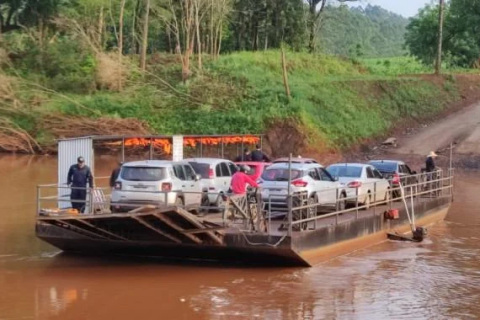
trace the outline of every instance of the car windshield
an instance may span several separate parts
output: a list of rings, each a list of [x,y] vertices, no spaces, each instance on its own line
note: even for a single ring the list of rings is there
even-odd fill
[[[379,170],[381,172],[396,172],[397,170],[397,164],[395,163],[376,162],[375,162],[371,162],[369,163]]]
[[[326,169],[330,174],[330,175],[338,177],[346,177],[357,178],[361,177],[362,169],[362,167],[355,166],[341,165],[333,165],[335,166],[330,166]]]
[[[121,178],[128,181],[158,181],[162,180],[166,178],[166,168],[160,167],[133,167],[123,166],[121,172]]]
[[[267,181],[288,181],[289,179],[289,170],[287,169],[283,169],[274,168],[270,169],[266,169],[261,176],[262,180]],[[296,170],[292,169],[291,172],[291,179],[294,180],[299,178],[303,176],[303,172],[300,170]]]
[[[194,171],[202,177],[202,179],[208,179],[209,177],[209,172],[210,166],[209,164],[194,162],[189,162],[189,164],[193,167]]]

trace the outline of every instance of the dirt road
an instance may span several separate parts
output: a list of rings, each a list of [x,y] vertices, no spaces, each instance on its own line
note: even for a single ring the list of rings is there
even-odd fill
[[[455,149],[455,154],[473,154],[480,155],[480,102],[450,115],[441,120],[434,123],[413,135],[401,138],[399,142],[399,147],[390,151],[399,154],[426,155],[432,150],[439,150],[448,146],[452,142],[458,143]]]

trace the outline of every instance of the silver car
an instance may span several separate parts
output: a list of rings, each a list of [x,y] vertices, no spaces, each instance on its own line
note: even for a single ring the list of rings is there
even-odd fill
[[[200,178],[187,161],[178,162],[151,160],[147,161],[128,162],[123,165],[114,186],[111,197],[111,206],[113,212],[124,211],[128,211],[145,204],[168,205],[173,205],[184,206],[189,210],[198,208],[201,205],[202,189]]]
[[[390,184],[388,180],[384,178],[382,174],[373,166],[368,164],[350,163],[341,163],[331,165],[327,168],[328,172],[333,176],[338,178],[341,183],[346,187],[347,193],[348,203],[351,203],[365,206],[368,209],[372,203],[389,200],[390,194]]]
[[[238,171],[238,167],[232,162],[224,159],[216,158],[192,158],[188,159],[184,159],[184,161],[190,164],[201,177],[202,191],[208,194],[208,200],[210,204],[216,207],[222,207],[224,199],[223,195],[227,193],[230,187],[232,175]]]
[[[328,207],[340,210],[344,210],[345,202],[341,199],[346,197],[346,192],[342,185],[337,181],[318,163],[291,163],[291,192],[295,193],[304,191],[307,192],[308,200],[308,205],[318,204],[322,207]],[[259,181],[262,191],[262,196],[263,200],[267,205],[271,204],[271,211],[275,212],[280,211],[284,211],[287,207],[288,184],[289,176],[289,167],[288,163],[276,163],[265,169]]]

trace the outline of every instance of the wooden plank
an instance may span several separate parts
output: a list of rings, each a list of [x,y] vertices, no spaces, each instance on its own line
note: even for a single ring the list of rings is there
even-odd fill
[[[137,221],[144,226],[152,230],[166,238],[167,238],[176,243],[182,243],[182,241],[176,237],[166,233],[159,229],[153,226],[143,219],[143,218],[134,216],[131,218]]]
[[[65,224],[74,229],[76,229],[84,232],[98,238],[109,240],[107,237],[100,235],[97,234],[87,230],[81,228],[63,220],[58,220],[52,219],[52,221],[55,221],[62,224]]]
[[[205,229],[205,226],[197,220],[197,218],[188,212],[180,208],[178,208],[174,211],[178,214],[191,223],[199,229]],[[215,242],[220,245],[223,245],[223,241],[212,232],[207,230],[206,234]]]
[[[231,198],[231,202],[233,205],[237,210],[238,211],[243,215],[243,218],[248,219],[249,219],[248,215],[243,211],[243,208],[240,208],[239,204],[235,201],[236,198]],[[239,197],[237,198],[242,199],[243,198]]]
[[[98,230],[115,238],[119,240],[128,241],[129,241],[128,239],[113,233],[101,228],[94,225],[84,220],[77,220],[77,221],[86,225],[90,227]]]
[[[131,214],[140,212],[145,209],[153,209],[157,208],[153,205],[145,205],[134,209],[130,211],[128,211],[128,214]]]
[[[200,238],[185,232],[187,231],[176,224],[176,223],[162,213],[158,212],[159,213],[154,213],[153,215],[164,223],[171,227],[173,229],[183,234],[195,243],[200,244],[203,242]]]

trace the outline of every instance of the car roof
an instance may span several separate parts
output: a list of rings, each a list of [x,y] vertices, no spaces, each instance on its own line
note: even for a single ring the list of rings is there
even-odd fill
[[[398,160],[373,160],[369,161],[370,164],[377,163],[383,163],[400,164],[406,164],[402,161]]]
[[[252,165],[259,166],[268,166],[272,164],[273,163],[267,162],[263,162],[247,161],[240,161],[238,162],[233,162],[236,164]]]
[[[371,164],[359,163],[336,163],[331,165],[328,167],[335,166],[346,166],[355,167],[359,167],[363,168],[364,167],[368,167],[372,166]]]
[[[323,166],[317,163],[291,163],[291,169],[298,170],[307,170],[313,168],[322,168]],[[289,163],[281,162],[279,163],[274,163],[267,168],[269,169],[288,169],[289,165]]]
[[[312,158],[304,158],[292,157],[292,163],[318,163],[318,161]],[[287,157],[282,157],[284,158],[279,158],[273,161],[272,163],[279,163],[288,162],[291,160]]]
[[[189,159],[185,159],[182,161],[193,162],[203,163],[212,164],[216,164],[222,162],[231,162],[230,160],[219,158],[187,158]]]
[[[181,162],[170,161],[166,160],[144,160],[142,161],[137,161],[127,162],[122,165],[122,167],[137,167],[135,166],[141,167],[139,166],[146,167],[164,167],[176,164]]]

